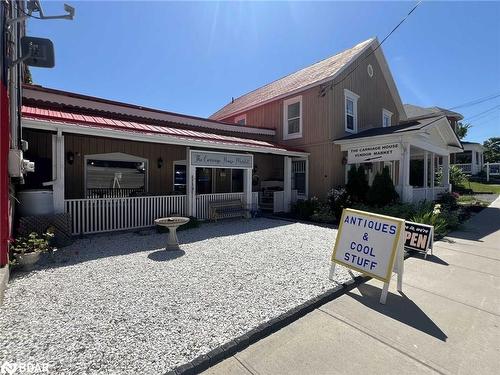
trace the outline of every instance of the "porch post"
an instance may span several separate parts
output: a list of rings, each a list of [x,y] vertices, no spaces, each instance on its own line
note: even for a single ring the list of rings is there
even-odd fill
[[[65,209],[64,205],[65,193],[65,182],[64,169],[65,165],[64,146],[64,137],[59,129],[56,135],[52,135],[52,149],[53,159],[55,162],[55,168],[53,171],[54,174],[53,179],[53,197],[54,213],[64,213]]]
[[[186,192],[187,208],[187,212],[188,216],[196,217],[195,191],[196,168],[191,165],[191,157],[190,148],[186,146]]]
[[[243,192],[244,190],[244,203],[246,207],[244,207],[248,210],[251,210],[253,202],[252,201],[252,169],[244,169],[243,177],[244,181]]]
[[[431,177],[430,175],[431,181],[430,179],[431,195],[433,201],[435,198],[435,190],[434,192],[435,186],[435,162],[436,160],[435,153],[431,153]]]
[[[476,172],[476,153],[473,149],[471,152],[471,175],[474,175]]]
[[[412,187],[410,184],[410,144],[406,141],[403,145],[403,150],[402,157],[400,165],[400,172],[399,170],[400,179],[402,202],[411,202],[413,198],[412,195]]]
[[[427,199],[428,186],[428,151],[425,151],[424,154],[424,164],[423,183],[424,191],[425,195],[425,199]]]
[[[292,178],[291,171],[291,158],[287,156],[284,156],[284,212],[290,212],[291,198],[291,176]]]
[[[443,155],[443,159],[442,178],[442,184],[443,186],[448,188],[451,192],[451,187],[449,181],[450,158],[450,155]]]
[[[309,161],[308,156],[305,160],[305,191],[306,199],[310,198],[309,197]]]

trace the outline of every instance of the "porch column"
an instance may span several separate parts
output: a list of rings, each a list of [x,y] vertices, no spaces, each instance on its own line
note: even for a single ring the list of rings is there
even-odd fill
[[[450,160],[450,155],[443,155],[443,159],[442,176],[442,185],[448,188],[451,192],[451,187],[449,181]]]
[[[292,167],[291,158],[285,155],[284,160],[284,212],[290,212],[291,207],[291,189],[292,191],[291,180],[292,176],[291,171]]]
[[[247,210],[251,210],[253,208],[252,205],[253,204],[252,199],[252,169],[244,169],[243,176],[243,190],[244,194],[243,199]]]
[[[434,200],[436,199],[435,192],[434,187],[435,189],[435,173],[436,157],[435,153],[431,153],[431,169],[430,174],[431,172],[430,181],[431,195],[431,199]]]
[[[399,175],[401,188],[401,198],[403,202],[411,202],[413,197],[412,196],[412,187],[410,184],[410,144],[406,142],[403,145],[403,151],[401,160],[400,165]]]
[[[64,137],[59,129],[56,135],[52,136],[53,175],[53,197],[54,213],[64,213],[65,211],[64,198],[65,200],[65,177],[64,175],[65,169]]]
[[[476,156],[476,151],[472,150],[471,153],[471,175],[474,175],[476,172],[477,167],[476,164],[477,163]]]
[[[196,168],[191,165],[191,157],[190,148],[186,146],[186,190],[187,208],[187,212],[188,216],[196,217],[195,188]]]
[[[306,199],[310,198],[309,197],[309,161],[308,156],[305,160],[305,191]]]
[[[425,199],[427,199],[428,186],[428,152],[426,151],[424,151],[424,163],[423,182],[423,186],[425,190],[424,191],[425,195]]]

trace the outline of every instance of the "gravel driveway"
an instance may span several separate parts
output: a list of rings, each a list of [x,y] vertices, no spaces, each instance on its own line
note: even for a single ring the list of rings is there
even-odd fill
[[[17,273],[9,284],[4,305],[0,309],[0,361],[49,363],[51,371],[59,373],[84,374],[110,373],[117,374],[153,374],[162,373],[209,351],[299,304],[338,285],[328,280],[329,263],[336,230],[310,225],[261,218],[247,221],[227,221],[205,224],[198,228],[179,232],[182,251],[169,254],[162,250],[167,234],[158,234],[153,230],[141,234],[131,233],[95,236],[77,240],[74,244],[54,253],[55,262],[28,273]],[[337,267],[337,280],[340,284],[351,278],[343,267]]]

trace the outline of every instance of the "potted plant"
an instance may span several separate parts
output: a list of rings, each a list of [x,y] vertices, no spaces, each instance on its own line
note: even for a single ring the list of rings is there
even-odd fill
[[[21,266],[26,270],[30,270],[39,259],[41,253],[46,252],[50,250],[49,240],[55,235],[52,232],[48,231],[42,235],[38,235],[35,231],[31,233],[27,236],[19,237],[11,244],[11,249],[14,259],[14,264],[17,264]]]

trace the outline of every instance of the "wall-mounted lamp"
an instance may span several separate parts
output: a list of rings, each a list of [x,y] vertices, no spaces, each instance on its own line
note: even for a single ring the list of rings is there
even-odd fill
[[[342,159],[342,165],[346,165],[347,163],[347,159],[348,158],[344,157]]]
[[[66,155],[66,157],[68,164],[72,165],[74,162],[74,158],[75,156],[73,152],[72,151],[68,151]]]
[[[158,168],[162,168],[163,164],[163,160],[161,157],[157,159],[157,164]]]

